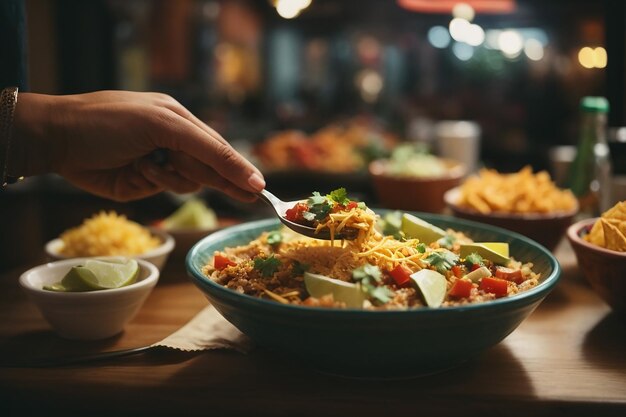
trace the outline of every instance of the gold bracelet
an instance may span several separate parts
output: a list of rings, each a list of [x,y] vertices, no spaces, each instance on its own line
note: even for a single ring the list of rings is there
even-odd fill
[[[16,182],[22,178],[11,176],[8,172],[9,158],[11,147],[13,118],[18,96],[18,87],[10,87],[4,89],[0,94],[0,185],[3,189],[7,185]]]

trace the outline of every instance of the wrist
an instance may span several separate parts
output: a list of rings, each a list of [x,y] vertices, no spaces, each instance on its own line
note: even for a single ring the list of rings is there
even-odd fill
[[[52,96],[30,93],[20,93],[13,120],[12,143],[11,152],[9,156],[8,171],[11,176],[29,176],[43,174],[51,171],[51,151],[53,116]]]

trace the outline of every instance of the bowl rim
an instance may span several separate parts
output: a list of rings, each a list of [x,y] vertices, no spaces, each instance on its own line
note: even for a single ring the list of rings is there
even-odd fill
[[[81,257],[58,260],[35,266],[25,271],[20,275],[19,282],[20,286],[27,291],[38,295],[53,298],[76,298],[97,297],[105,295],[109,295],[113,296],[117,294],[136,291],[153,287],[158,281],[160,273],[157,267],[149,261],[133,258],[137,261],[141,268],[148,271],[148,275],[144,278],[129,285],[117,288],[78,292],[58,292],[45,290],[32,285],[28,279],[30,275],[55,267],[72,266],[79,264],[89,259],[97,259],[118,258],[120,257]]]
[[[142,254],[134,255],[124,255],[136,259],[150,259],[159,257],[171,252],[175,246],[175,240],[172,235],[162,229],[150,226],[146,228],[154,235],[160,238],[162,242],[159,246]],[[65,255],[59,252],[58,249],[62,244],[61,238],[57,237],[47,242],[44,246],[46,254],[57,259],[73,259],[74,257]],[[85,259],[89,257],[81,257]]]
[[[581,236],[581,232],[586,229],[592,227],[601,217],[594,217],[581,220],[568,227],[566,234],[570,243],[584,248],[599,255],[612,257],[620,259],[626,259],[626,253],[605,248],[595,245],[585,240]]]
[[[462,314],[473,311],[483,311],[498,310],[504,305],[513,305],[529,303],[535,299],[547,295],[557,283],[561,275],[561,268],[560,264],[553,254],[540,244],[518,233],[490,225],[444,215],[428,213],[422,213],[430,217],[436,217],[446,221],[460,222],[468,227],[478,227],[490,232],[504,233],[529,245],[540,251],[548,260],[553,271],[536,286],[528,290],[510,297],[494,299],[487,302],[457,306],[437,308],[428,307],[403,310],[367,310],[354,308],[336,309],[331,309],[279,303],[240,293],[225,287],[209,279],[194,264],[194,258],[198,257],[202,248],[207,245],[207,240],[219,240],[231,234],[240,232],[254,226],[266,228],[279,225],[279,220],[275,218],[263,219],[244,223],[224,229],[206,237],[195,244],[188,253],[185,260],[186,269],[188,274],[196,286],[201,287],[206,284],[226,297],[255,306],[277,312],[288,312],[312,314],[321,316],[341,314],[342,315],[354,315],[373,314],[377,317],[392,317],[418,314],[429,316],[447,314]]]
[[[505,220],[540,220],[561,219],[570,218],[576,215],[579,210],[579,205],[577,199],[575,202],[575,206],[572,210],[544,213],[533,212],[525,213],[509,213],[496,211],[486,214],[482,213],[478,211],[459,206],[456,202],[458,199],[458,195],[460,192],[461,186],[457,186],[449,190],[444,193],[444,200],[447,206],[452,210],[456,212],[483,218],[495,218]]]
[[[368,173],[374,178],[383,178],[393,180],[399,182],[413,183],[418,182],[422,183],[431,182],[436,182],[454,180],[458,180],[462,178],[467,174],[467,170],[465,166],[462,162],[447,158],[436,157],[450,166],[445,175],[437,176],[426,176],[422,177],[416,176],[402,176],[387,174],[386,169],[390,159],[386,158],[382,158],[371,161],[368,165]]]

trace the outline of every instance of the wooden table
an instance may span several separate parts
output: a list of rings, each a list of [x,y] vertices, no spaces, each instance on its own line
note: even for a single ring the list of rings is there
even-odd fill
[[[0,416],[55,415],[212,415],[357,416],[420,415],[593,416],[626,415],[626,322],[610,312],[609,308],[592,292],[579,275],[571,249],[564,241],[556,252],[565,272],[557,287],[532,315],[504,341],[474,361],[456,369],[433,376],[403,380],[360,380],[328,376],[258,349],[246,355],[230,351],[213,351],[197,353],[157,352],[90,365],[50,368],[0,367]],[[72,342],[57,337],[18,287],[17,279],[26,266],[0,277],[0,362],[7,364],[50,356],[80,354],[148,345],[163,338],[183,325],[208,303],[202,294],[187,280],[181,260],[172,260],[162,275],[161,280],[139,314],[120,337],[100,342]]]

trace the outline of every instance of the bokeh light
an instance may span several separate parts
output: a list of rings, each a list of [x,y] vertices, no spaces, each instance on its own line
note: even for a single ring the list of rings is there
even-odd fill
[[[429,41],[433,47],[442,49],[447,47],[449,44],[451,39],[448,31],[445,27],[441,26],[435,26],[430,28],[427,35]]]
[[[455,42],[452,47],[452,52],[459,60],[464,61],[468,61],[473,57],[474,53],[474,48],[466,43],[462,42]]]
[[[541,42],[536,39],[532,38],[526,40],[524,44],[524,53],[530,60],[534,61],[538,61],[542,59],[544,55],[544,48]]]
[[[519,56],[523,48],[523,38],[517,31],[513,30],[505,30],[499,34],[498,41],[498,46],[505,56],[512,58]]]
[[[472,6],[466,3],[459,3],[454,6],[452,10],[452,14],[454,18],[461,18],[471,22],[475,16],[475,12]]]

